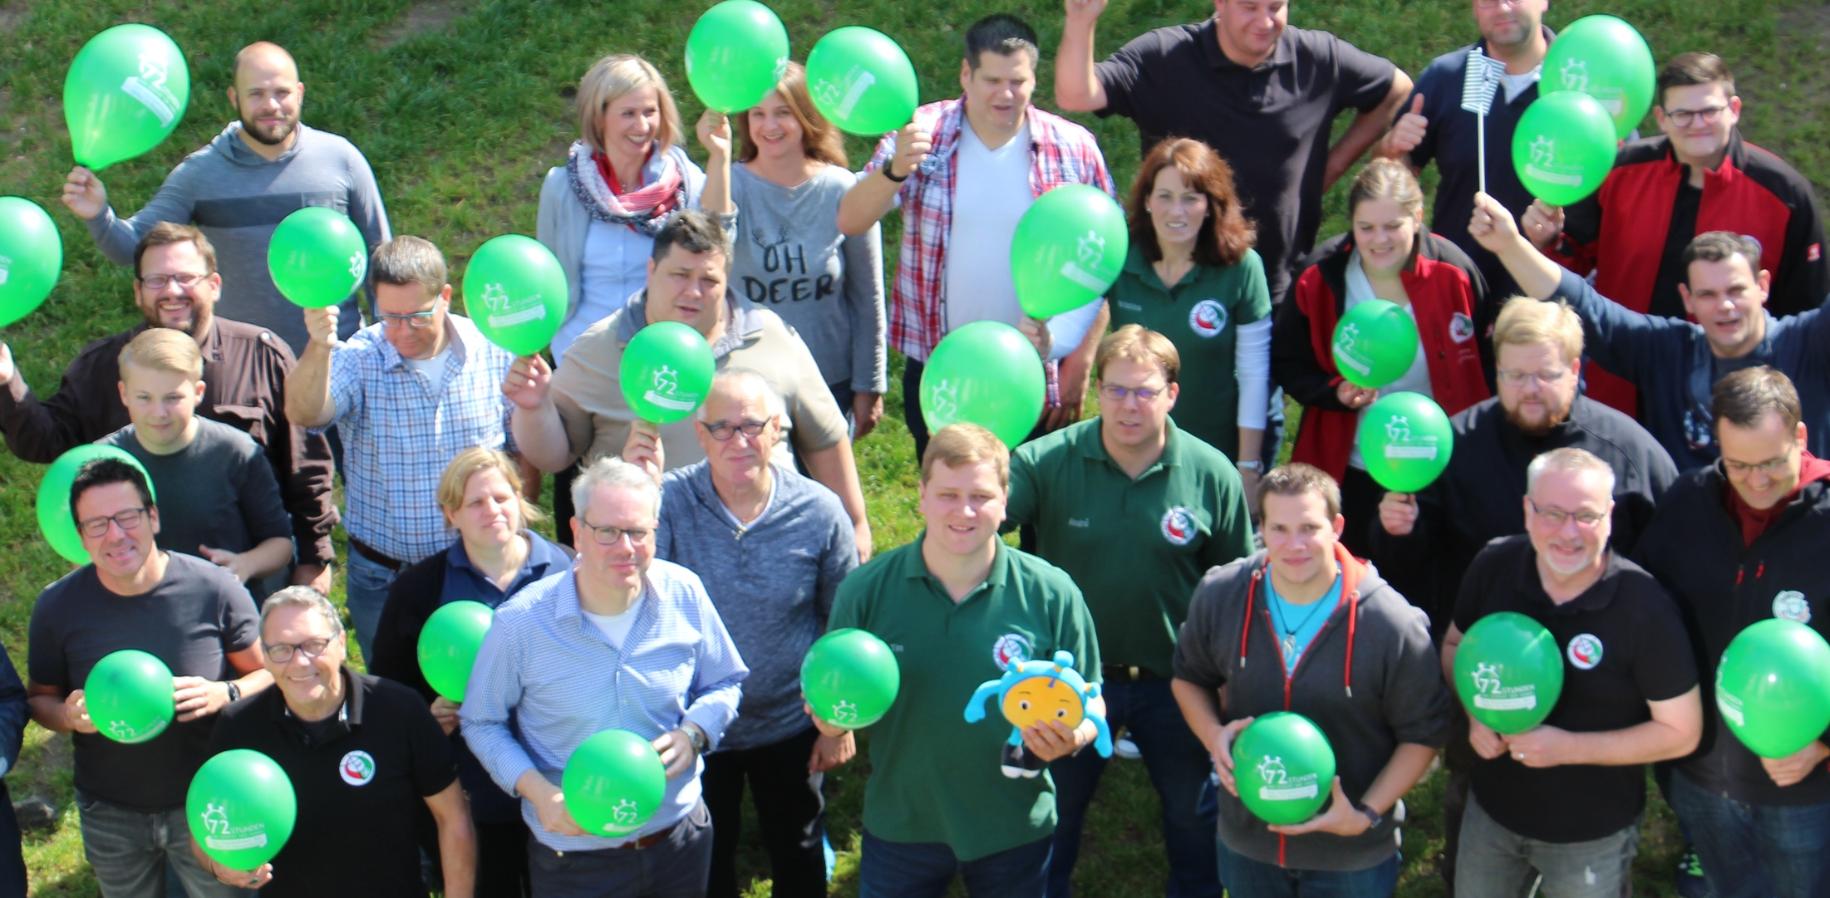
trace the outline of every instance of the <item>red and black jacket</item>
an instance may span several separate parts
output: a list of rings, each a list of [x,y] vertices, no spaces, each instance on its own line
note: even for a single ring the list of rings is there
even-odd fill
[[[1687,170],[1671,150],[1669,138],[1662,136],[1627,143],[1619,152],[1613,169],[1595,194],[1567,209],[1564,233],[1550,255],[1578,275],[1594,271],[1596,292],[1632,310],[1673,317],[1684,316],[1679,296],[1654,296],[1657,283],[1683,283],[1683,271],[1663,271],[1663,266],[1682,264],[1667,251],[1673,214]],[[1755,237],[1762,249],[1761,267],[1772,274],[1768,308],[1777,317],[1819,307],[1830,288],[1830,266],[1823,257],[1823,229],[1810,182],[1776,155],[1742,139],[1738,129],[1731,133],[1728,150],[1719,168],[1706,172],[1692,232],[1682,236],[1683,241],[1707,231],[1724,230]],[[1630,415],[1636,412],[1636,396],[1633,384],[1589,365],[1587,394]]]
[[[1305,408],[1290,460],[1313,464],[1339,480],[1344,476],[1357,425],[1358,413],[1340,404],[1335,391],[1343,379],[1332,358],[1331,343],[1336,323],[1345,310],[1345,272],[1353,249],[1351,235],[1340,235],[1318,248],[1298,279],[1289,299],[1278,308],[1273,329],[1272,372],[1275,382]],[[1491,396],[1489,330],[1493,315],[1481,275],[1466,254],[1445,239],[1420,230],[1412,261],[1400,275],[1418,326],[1420,345],[1427,359],[1433,398],[1449,416]]]

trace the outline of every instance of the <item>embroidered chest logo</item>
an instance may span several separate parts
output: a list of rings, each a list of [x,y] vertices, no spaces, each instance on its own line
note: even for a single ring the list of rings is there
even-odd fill
[[[353,750],[344,755],[339,765],[339,775],[347,784],[358,787],[366,785],[374,779],[376,772],[376,765],[374,759],[367,751]]]
[[[1224,330],[1229,316],[1224,306],[1210,297],[1199,302],[1192,308],[1189,319],[1189,326],[1196,335],[1203,338],[1212,338],[1217,336]]]
[[[1160,529],[1165,539],[1176,546],[1186,546],[1196,537],[1197,529],[1191,513],[1183,506],[1174,506],[1166,512],[1160,522]]]
[[[1806,624],[1810,622],[1812,615],[1810,604],[1802,592],[1795,590],[1783,590],[1776,595],[1772,604],[1772,611],[1775,618]]]
[[[1469,316],[1458,311],[1450,318],[1449,333],[1452,340],[1457,343],[1464,343],[1473,338],[1475,331],[1474,324]]]
[[[1007,633],[997,638],[993,646],[993,659],[1001,671],[1029,660],[1033,653],[1033,646],[1026,636],[1016,633]]]
[[[1604,648],[1600,639],[1592,634],[1584,633],[1573,637],[1567,647],[1567,658],[1572,665],[1581,670],[1590,670],[1596,667],[1602,660]]]

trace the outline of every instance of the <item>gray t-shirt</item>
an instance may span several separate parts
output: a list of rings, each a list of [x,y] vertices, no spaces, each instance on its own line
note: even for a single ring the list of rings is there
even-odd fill
[[[282,502],[278,484],[259,446],[248,435],[222,423],[198,417],[199,431],[190,446],[170,455],[156,455],[146,450],[134,435],[135,427],[131,424],[98,442],[125,450],[141,462],[153,483],[160,521],[158,545],[165,550],[201,556],[200,544],[233,552],[243,552],[272,537],[291,538],[291,522]]]
[[[828,165],[801,184],[787,189],[758,177],[742,164],[732,166],[731,189],[739,213],[730,286],[742,300],[771,309],[796,330],[811,352],[827,384],[846,384],[856,391],[886,392],[887,388],[881,232],[875,224],[864,236],[846,237],[839,232],[836,218],[839,201],[857,177],[843,167]]]
[[[61,695],[84,686],[92,667],[108,654],[121,649],[139,649],[160,658],[175,676],[195,676],[221,681],[235,675],[226,656],[252,646],[258,638],[258,619],[250,594],[225,570],[191,556],[168,552],[165,575],[149,592],[134,596],[117,595],[102,585],[93,565],[84,566],[50,585],[38,596],[29,624],[28,678],[34,685],[59,688]],[[205,759],[215,717],[206,717],[189,723],[175,723],[148,742],[126,745],[97,734],[74,734],[75,786],[86,796],[148,813],[182,807],[190,779]]]

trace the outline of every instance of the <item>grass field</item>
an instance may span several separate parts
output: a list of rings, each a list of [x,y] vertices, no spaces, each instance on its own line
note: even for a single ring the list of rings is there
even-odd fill
[[[0,55],[0,193],[34,198],[59,221],[66,247],[66,273],[44,308],[4,333],[30,383],[47,392],[83,343],[132,324],[128,271],[103,261],[81,226],[56,200],[70,157],[59,102],[67,62],[90,35],[119,22],[142,21],[164,28],[185,50],[192,66],[193,104],[177,133],[159,150],[104,172],[113,203],[124,215],[140,207],[179,159],[214,136],[230,115],[223,95],[233,51],[256,39],[274,40],[293,51],[308,85],[303,118],[313,126],[346,135],[365,151],[379,178],[395,232],[430,236],[451,256],[455,282],[469,253],[486,238],[505,232],[532,233],[540,177],[576,135],[570,97],[581,71],[604,52],[635,50],[655,61],[672,81],[689,123],[699,107],[686,90],[680,49],[700,4],[638,0],[587,3],[522,0],[303,0],[280,4],[233,0],[55,3],[44,0],[2,0],[0,14],[8,52]],[[1692,48],[1719,51],[1740,74],[1744,129],[1754,140],[1785,155],[1822,189],[1830,180],[1830,76],[1820,63],[1830,42],[1830,7],[1798,0],[1617,0],[1554,3],[1549,23],[1559,27],[1588,12],[1610,11],[1640,26],[1660,59]],[[961,32],[976,17],[1001,8],[1025,16],[1041,31],[1047,54],[1060,35],[1059,3],[1019,0],[1000,6],[960,0],[772,0],[790,31],[797,58],[826,30],[844,24],[871,24],[901,41],[921,74],[924,100],[956,94]],[[1141,896],[1160,892],[1163,863],[1152,795],[1138,763],[1116,762],[1102,788],[1077,876],[1083,896]],[[1473,38],[1469,6],[1459,0],[1301,0],[1291,24],[1334,31],[1416,73],[1433,57]],[[36,896],[97,895],[83,859],[71,795],[68,741],[32,727],[20,765],[9,777],[13,796],[44,795],[60,809],[56,828],[28,835],[25,851]],[[41,469],[0,454],[0,548],[0,614],[0,638],[23,674],[26,626],[37,591],[67,569],[37,535],[31,504]],[[914,469],[898,396],[891,395],[884,425],[857,448],[878,547],[898,546],[915,535]],[[1440,895],[1433,868],[1441,843],[1433,779],[1412,794],[1400,894]],[[1197,18],[1210,7],[1195,0],[1115,0],[1098,29],[1101,55],[1146,28]],[[831,818],[841,894],[854,894],[858,813],[866,765],[860,760],[832,779]],[[1668,813],[1660,806],[1650,815],[1637,872],[1641,894],[1664,894],[1675,849]],[[1130,123],[1086,119],[1099,135],[1120,185],[1128,183],[1138,156]],[[1341,190],[1331,197],[1324,235],[1342,229]],[[1052,58],[1045,58],[1037,101],[1048,104]],[[849,146],[856,164],[868,148],[855,138]]]

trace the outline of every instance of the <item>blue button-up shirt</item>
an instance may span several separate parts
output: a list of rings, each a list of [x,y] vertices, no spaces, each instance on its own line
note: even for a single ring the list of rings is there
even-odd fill
[[[465,739],[486,770],[504,790],[514,795],[516,781],[531,768],[558,784],[567,759],[584,739],[609,728],[623,729],[651,740],[689,720],[704,730],[714,748],[737,713],[741,683],[748,671],[698,577],[683,567],[656,558],[646,572],[643,596],[623,649],[619,650],[581,613],[573,570],[531,584],[500,607],[478,654],[460,713]],[[700,802],[702,759],[690,774],[669,779],[659,812],[640,830],[624,839],[557,835],[542,828],[530,802],[522,801],[522,816],[539,842],[556,851],[586,851],[618,846],[677,824]]]
[[[368,326],[334,349],[328,390],[334,405],[333,418],[345,448],[346,513],[342,521],[350,535],[386,555],[410,564],[447,548],[451,536],[436,497],[437,484],[448,462],[463,450],[474,446],[509,449],[508,422],[512,406],[500,389],[514,356],[488,342],[466,317],[447,315],[449,341],[441,393],[433,394],[427,379],[411,368],[385,337],[381,323]]]

